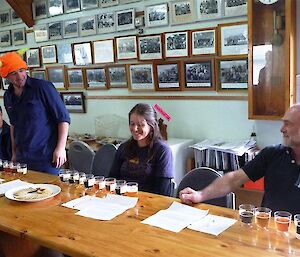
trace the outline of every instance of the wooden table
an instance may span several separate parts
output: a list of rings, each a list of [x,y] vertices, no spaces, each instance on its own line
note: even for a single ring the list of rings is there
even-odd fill
[[[186,229],[178,233],[171,232],[139,223],[159,210],[168,208],[175,199],[148,193],[139,192],[139,200],[137,206],[110,221],[99,221],[75,215],[75,210],[62,207],[61,203],[72,198],[67,192],[67,187],[65,186],[62,193],[52,199],[36,203],[22,203],[9,200],[4,197],[0,198],[0,230],[5,232],[0,240],[5,246],[3,239],[8,234],[13,236],[23,244],[33,244],[45,246],[75,257],[110,256],[114,257],[125,256],[135,257],[170,256],[178,257],[187,256],[191,257],[210,256],[226,256],[230,257],[253,256],[300,256],[300,240],[296,239],[294,226],[292,224],[288,238],[275,233],[273,221],[269,232],[246,228],[238,222],[218,236],[210,235]],[[204,209],[210,208],[210,213],[232,218],[238,218],[238,211],[198,203],[197,207]],[[60,183],[56,177],[40,173],[31,172],[23,178],[29,181]]]

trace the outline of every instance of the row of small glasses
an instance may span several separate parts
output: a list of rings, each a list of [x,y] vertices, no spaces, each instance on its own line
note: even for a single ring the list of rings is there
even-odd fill
[[[66,182],[70,185],[83,185],[87,189],[94,189],[94,194],[105,189],[107,192],[119,194],[121,195],[124,194],[132,196],[136,196],[138,193],[138,183],[132,182],[127,182],[127,184],[125,180],[119,180],[110,177],[106,178],[103,176],[95,176],[92,174],[88,174],[81,172],[69,170],[61,170],[59,175],[62,182]]]
[[[271,217],[272,209],[265,207],[256,207],[251,204],[241,204],[239,207],[239,212],[241,223],[252,227],[253,217],[255,217],[255,222],[258,228],[268,230],[270,217]],[[274,214],[275,226],[277,231],[280,232],[287,233],[291,224],[292,214],[286,211],[275,211]],[[296,214],[294,217],[294,221],[296,228],[296,237],[300,240],[300,214]]]
[[[21,163],[16,163],[11,161],[5,160],[0,159],[0,168],[5,172],[10,172],[14,173],[27,174],[27,164]]]

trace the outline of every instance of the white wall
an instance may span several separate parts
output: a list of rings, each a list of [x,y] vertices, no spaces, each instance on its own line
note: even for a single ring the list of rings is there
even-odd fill
[[[254,129],[256,132],[259,145],[262,146],[281,142],[281,136],[279,130],[281,125],[281,121],[258,121],[248,120],[248,105],[247,101],[218,100],[152,100],[147,102],[152,104],[157,103],[163,107],[172,117],[172,121],[168,122],[168,133],[170,137],[191,138],[198,140],[206,138],[223,138],[226,140],[238,140],[248,138]],[[116,114],[120,116],[124,119],[124,123],[119,127],[119,136],[128,136],[127,119],[127,114],[132,107],[139,102],[144,102],[147,100],[111,100],[89,99],[86,103],[87,113],[83,114],[71,114],[72,122],[70,130],[73,132],[82,132],[95,133],[94,121],[96,116],[110,114]],[[247,17],[236,17],[238,18],[181,25],[175,28],[170,26],[153,29],[150,31],[145,30],[145,34],[150,34],[166,31],[171,31],[210,27],[214,26],[218,23],[225,23],[233,21],[243,20]],[[89,37],[47,42],[44,44],[35,44],[32,32],[27,34],[28,42],[27,47],[34,47],[48,44],[82,42],[97,40],[122,35],[135,34],[131,31],[127,31],[116,34],[108,34]],[[90,15],[106,11],[108,8],[104,10],[94,10],[65,15],[39,21],[37,24],[42,24],[57,20]],[[85,94],[90,96],[97,95],[142,95],[130,92],[126,89],[112,89],[107,91],[85,91]],[[138,11],[143,10],[144,4],[149,5],[159,2],[166,2],[161,0],[154,0],[129,4],[125,6],[121,6],[111,7],[115,10],[127,9],[134,8]],[[220,93],[212,92],[175,92],[165,94],[179,95],[221,95]],[[299,58],[297,58],[297,73],[299,73]],[[15,50],[15,47],[11,47],[4,50]],[[5,4],[1,4],[1,9],[5,9]],[[155,92],[152,94],[160,95],[164,94]],[[15,25],[15,29],[22,25]],[[299,15],[297,15],[298,23],[299,25]],[[6,29],[0,28],[1,31]],[[299,13],[299,6],[297,10]],[[2,98],[0,102],[2,105]]]

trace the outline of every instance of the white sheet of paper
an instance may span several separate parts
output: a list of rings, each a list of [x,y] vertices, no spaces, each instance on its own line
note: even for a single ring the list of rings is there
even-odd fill
[[[162,210],[142,221],[141,223],[150,225],[174,232],[179,232],[190,224],[199,220],[206,216],[209,210],[202,210],[189,206],[177,202],[173,202],[171,206],[167,210]]]
[[[0,187],[0,195],[6,194],[5,193],[5,192],[13,188],[26,185],[31,185],[31,183],[25,182],[19,179],[11,181],[1,184]]]
[[[81,203],[88,202],[92,199],[92,196],[88,196],[88,195],[86,196],[82,196],[84,197],[77,198],[68,202],[62,204],[62,206],[69,208],[76,209],[78,209],[77,206],[78,205]]]
[[[234,224],[237,220],[219,216],[213,215],[208,214],[207,216],[187,227],[190,229],[214,235],[218,235]]]

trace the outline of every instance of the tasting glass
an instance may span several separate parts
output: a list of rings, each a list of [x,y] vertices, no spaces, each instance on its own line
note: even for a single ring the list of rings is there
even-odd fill
[[[93,174],[86,174],[85,181],[84,179],[85,194],[88,195],[94,195],[95,193],[92,189],[94,185],[95,182],[95,178]]]
[[[111,177],[107,178],[105,178],[105,183],[106,191],[109,192],[114,192],[116,188],[116,179]]]
[[[239,212],[240,220],[242,224],[242,225],[246,225],[250,227],[252,227],[252,223],[254,214],[255,206],[251,204],[241,204],[239,207]]]
[[[286,211],[276,211],[274,214],[275,224],[277,232],[289,233],[288,232],[291,221],[292,214]]]
[[[300,214],[295,214],[294,217],[294,221],[296,233],[296,238],[299,239],[300,239]]]
[[[268,230],[269,222],[271,215],[272,210],[266,207],[259,207],[255,208],[255,220],[257,227],[263,229]]]
[[[105,187],[105,183],[104,181],[105,177],[103,176],[95,176],[95,179],[94,188],[96,192],[96,193],[104,189]]]
[[[116,180],[116,194],[121,195],[125,194],[126,192],[126,180]]]
[[[19,163],[17,166],[17,172],[20,174],[25,174],[23,175],[27,174],[28,169],[27,168],[27,164],[23,163]]]
[[[126,185],[126,194],[127,196],[136,197],[138,196],[138,183],[136,182],[127,182]]]
[[[7,160],[3,160],[2,163],[2,165],[4,172],[10,172],[9,163],[9,161]]]

